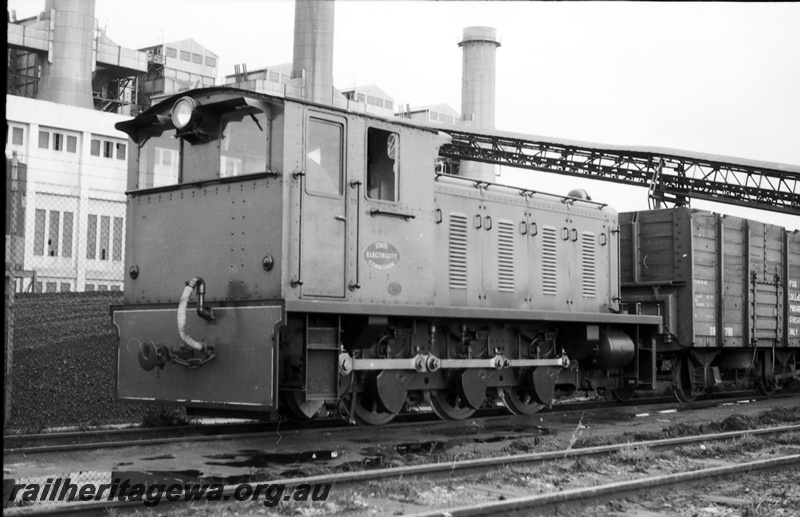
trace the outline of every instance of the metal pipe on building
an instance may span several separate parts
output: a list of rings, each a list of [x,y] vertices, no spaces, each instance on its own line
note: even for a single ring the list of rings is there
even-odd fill
[[[459,45],[463,50],[462,87],[462,104],[461,111],[463,120],[472,122],[474,128],[495,129],[495,95],[496,49],[501,45],[495,28],[482,26],[466,27]],[[481,181],[495,182],[494,165],[475,162],[462,161],[460,167],[461,175]]]
[[[37,99],[91,109],[93,104],[91,80],[94,58],[95,24],[95,0],[46,0],[45,4],[44,19],[50,20],[50,33],[51,37],[47,58],[42,60],[42,74]]]
[[[303,81],[302,88],[302,99],[324,104],[332,104],[333,94],[333,53],[334,31],[334,0],[296,0],[292,76],[293,80],[299,78]]]

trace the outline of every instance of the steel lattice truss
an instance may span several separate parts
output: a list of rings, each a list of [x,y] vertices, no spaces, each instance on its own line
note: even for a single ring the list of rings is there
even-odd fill
[[[453,141],[440,147],[440,157],[468,160],[641,186],[649,188],[651,197],[680,204],[690,198],[701,199],[773,211],[800,215],[800,173],[789,171],[649,152],[594,149],[565,144],[539,142],[520,138],[447,130]]]

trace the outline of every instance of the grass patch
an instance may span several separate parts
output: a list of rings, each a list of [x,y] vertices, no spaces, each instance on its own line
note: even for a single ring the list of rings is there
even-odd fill
[[[155,406],[146,409],[142,418],[142,428],[175,427],[190,425],[192,421],[186,414],[185,408],[179,407]]]
[[[659,431],[651,432],[627,432],[620,436],[612,436],[589,438],[580,438],[574,443],[574,448],[583,448],[641,441],[658,440],[672,438],[755,429],[780,425],[800,424],[800,406],[788,408],[782,407],[772,408],[754,416],[732,415],[719,422],[698,425],[680,424],[667,427]]]
[[[626,447],[610,455],[613,461],[634,466],[634,471],[641,472],[646,472],[648,468],[660,455],[654,452],[649,447]]]

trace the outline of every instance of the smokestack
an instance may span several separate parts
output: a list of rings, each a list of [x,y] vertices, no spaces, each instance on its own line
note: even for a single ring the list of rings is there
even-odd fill
[[[462,89],[462,119],[471,121],[474,128],[495,129],[495,89],[496,49],[501,45],[495,28],[481,26],[465,27],[459,46],[463,48]],[[475,162],[461,161],[460,174],[477,180],[494,182],[494,165]]]
[[[296,0],[292,78],[305,78],[303,84],[303,99],[314,102],[325,104],[331,104],[333,95],[333,73],[334,5],[333,0]]]
[[[93,44],[95,37],[95,0],[46,0],[44,18],[49,20],[53,38],[47,59],[42,60],[42,74],[39,86],[38,99],[85,108],[93,108],[92,90],[91,83],[93,60]]]

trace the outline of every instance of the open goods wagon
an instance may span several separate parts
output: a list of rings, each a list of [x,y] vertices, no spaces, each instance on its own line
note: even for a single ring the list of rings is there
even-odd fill
[[[621,245],[620,260],[623,301],[638,306],[642,313],[663,315],[665,328],[657,340],[660,357],[671,361],[674,385],[679,398],[690,399],[703,389],[716,385],[724,378],[738,378],[745,374],[752,374],[760,391],[768,392],[796,375],[796,360],[800,342],[800,233],[787,231],[779,226],[686,208],[620,213]]]

